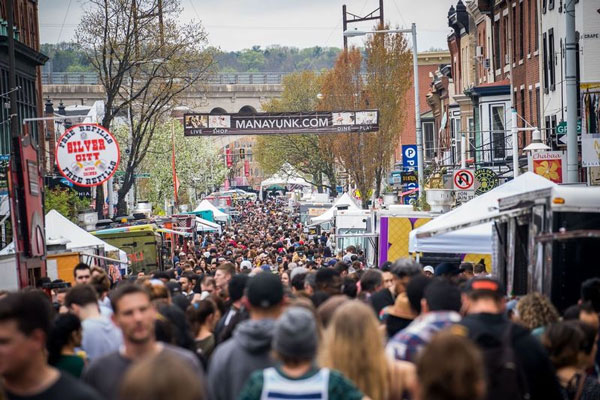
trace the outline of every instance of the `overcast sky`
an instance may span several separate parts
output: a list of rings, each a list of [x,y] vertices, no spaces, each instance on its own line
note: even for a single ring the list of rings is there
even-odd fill
[[[271,45],[293,46],[301,48],[316,46],[342,47],[342,5],[345,3],[349,12],[359,15],[364,15],[378,8],[378,0],[180,0],[184,9],[182,20],[200,20],[209,33],[209,44],[228,51],[245,49],[257,45],[264,47]],[[384,0],[384,14],[386,22],[403,27],[409,27],[412,22],[417,23],[418,37],[418,47],[420,51],[436,48],[447,48],[446,36],[449,31],[447,24],[447,12],[451,4],[455,4],[458,0]],[[40,0],[39,5],[39,19],[42,43],[54,43],[73,40],[75,29],[86,6],[86,0]],[[351,38],[350,43],[360,45],[363,38]],[[372,25],[367,23],[362,29],[369,29]],[[350,26],[358,27],[358,23]]]

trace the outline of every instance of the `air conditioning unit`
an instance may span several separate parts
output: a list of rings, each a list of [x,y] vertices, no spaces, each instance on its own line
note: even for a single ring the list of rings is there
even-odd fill
[[[476,46],[476,57],[483,57],[483,47],[481,46]]]

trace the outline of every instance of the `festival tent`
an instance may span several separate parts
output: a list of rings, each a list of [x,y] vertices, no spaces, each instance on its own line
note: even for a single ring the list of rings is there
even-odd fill
[[[332,207],[327,210],[326,212],[319,216],[312,218],[311,221],[312,224],[320,224],[325,223],[331,221],[334,217],[334,211],[337,209],[346,207],[350,210],[360,210],[361,208],[357,206],[355,202],[352,198],[348,193],[345,193],[335,201]]]
[[[221,226],[218,224],[204,219],[199,217],[196,217],[196,222],[197,230],[198,232],[209,231],[215,231],[219,233],[221,233]]]
[[[47,242],[56,242],[61,241],[65,242],[67,250],[72,250],[98,247],[102,247],[105,252],[109,252],[118,251],[119,259],[123,261],[127,261],[127,256],[124,251],[102,240],[86,231],[55,210],[51,210],[46,214],[45,221],[45,233]],[[14,242],[3,249],[0,255],[14,253]]]
[[[300,176],[300,174],[290,165],[286,163],[282,166],[281,170],[273,175],[267,179],[261,182],[260,187],[259,196],[262,201],[263,190],[275,186],[284,187],[288,186],[292,186],[309,187],[313,185]]]
[[[221,221],[226,222],[229,218],[228,214],[225,213],[220,210],[207,200],[206,199],[201,201],[199,205],[193,210],[194,212],[205,211],[211,211],[213,212],[213,216],[216,221]]]
[[[492,236],[493,222],[485,222],[473,225],[478,221],[489,221],[499,215],[498,206],[498,199],[526,192],[552,187],[556,184],[539,175],[527,172],[477,197],[447,213],[440,215],[427,223],[411,231],[409,237],[409,252],[459,253],[492,254]]]

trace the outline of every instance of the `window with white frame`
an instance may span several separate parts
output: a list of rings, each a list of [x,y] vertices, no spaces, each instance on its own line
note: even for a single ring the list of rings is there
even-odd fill
[[[505,111],[504,105],[491,105],[491,121],[492,133],[491,131],[492,147],[491,149],[492,153],[492,157],[495,159],[504,159],[506,155],[505,134]]]

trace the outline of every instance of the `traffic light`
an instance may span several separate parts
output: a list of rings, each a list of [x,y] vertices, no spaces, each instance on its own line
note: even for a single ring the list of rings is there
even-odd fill
[[[239,151],[239,156],[241,160],[245,159],[245,148],[240,148]]]

